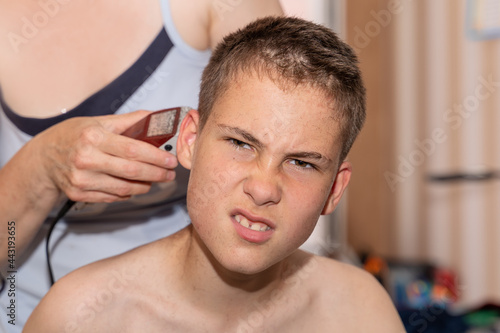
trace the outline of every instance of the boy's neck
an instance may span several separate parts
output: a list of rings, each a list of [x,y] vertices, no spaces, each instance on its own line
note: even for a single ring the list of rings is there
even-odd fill
[[[178,257],[184,261],[180,263],[183,268],[181,284],[187,294],[197,302],[203,302],[206,308],[219,312],[237,308],[240,304],[248,304],[260,300],[273,291],[282,288],[287,276],[293,273],[287,259],[259,273],[250,275],[232,272],[222,267],[203,244],[193,227],[188,227],[189,236],[186,241],[186,245],[183,251],[185,255]]]

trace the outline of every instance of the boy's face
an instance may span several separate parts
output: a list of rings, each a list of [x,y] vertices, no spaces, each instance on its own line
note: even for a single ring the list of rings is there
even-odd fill
[[[339,163],[340,144],[339,139],[339,123],[333,119],[323,94],[317,90],[302,85],[283,91],[269,79],[241,75],[216,103],[202,131],[198,132],[198,113],[192,110],[183,122],[178,145],[178,158],[182,165],[191,170],[187,200],[189,213],[195,230],[213,255],[225,268],[235,272],[250,274],[262,271],[288,256],[302,244],[312,232],[320,214],[329,214],[334,210],[350,178],[351,168],[347,162]]]

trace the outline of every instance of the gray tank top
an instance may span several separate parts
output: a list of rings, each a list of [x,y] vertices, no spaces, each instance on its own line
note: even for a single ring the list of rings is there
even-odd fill
[[[125,113],[141,109],[150,110],[157,110],[171,107],[186,106],[197,108],[199,87],[202,71],[209,59],[210,51],[199,51],[189,46],[182,39],[172,22],[169,0],[161,0],[164,27],[147,49],[134,64],[108,85],[83,101],[73,109],[58,116],[44,119],[30,118],[20,116],[6,104],[2,96],[0,86],[0,167],[4,165],[22,146],[34,136],[49,127],[68,118],[86,116],[93,116]],[[155,185],[148,194],[137,196],[124,203],[87,205],[77,213],[73,210],[67,217],[86,218],[100,213],[100,217],[121,215],[126,213],[129,218],[135,211],[142,216],[146,210],[149,214],[155,214],[157,210],[169,203],[185,196],[188,176],[188,172],[179,166],[176,181],[169,184]]]

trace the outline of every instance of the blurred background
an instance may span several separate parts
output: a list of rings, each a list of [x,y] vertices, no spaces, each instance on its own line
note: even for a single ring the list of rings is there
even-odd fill
[[[341,206],[334,214],[321,220],[316,231],[304,247],[362,265],[375,274],[388,289],[406,321],[408,331],[430,332],[443,315],[454,318],[467,313],[468,332],[500,332],[498,305],[500,298],[500,0],[281,0],[287,14],[301,16],[331,27],[357,51],[367,90],[367,122],[349,157],[354,167],[353,178]],[[465,328],[443,326],[435,332],[463,332]]]

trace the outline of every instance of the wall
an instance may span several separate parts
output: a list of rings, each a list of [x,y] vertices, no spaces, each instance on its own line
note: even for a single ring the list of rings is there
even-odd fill
[[[408,260],[423,260],[453,269],[458,273],[462,305],[470,306],[484,302],[489,299],[500,301],[500,184],[499,180],[438,182],[429,180],[429,176],[456,173],[476,174],[491,170],[500,170],[500,39],[473,40],[465,32],[467,7],[465,0],[348,0],[346,4],[346,35],[348,42],[357,49],[368,90],[368,123],[349,157],[356,168],[349,190],[348,209],[349,242],[359,251],[368,250],[387,256]]]

